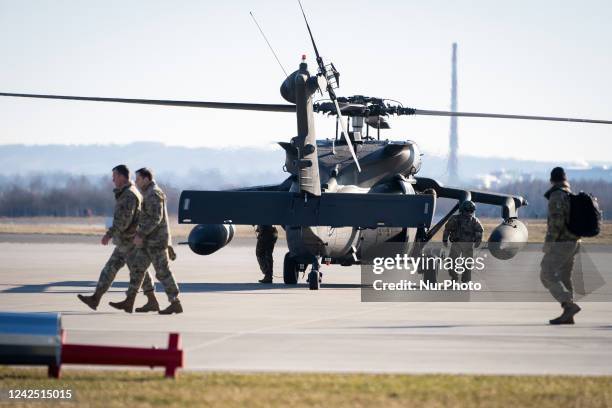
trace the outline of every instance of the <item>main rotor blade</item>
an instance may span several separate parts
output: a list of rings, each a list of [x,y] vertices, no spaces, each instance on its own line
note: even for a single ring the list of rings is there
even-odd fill
[[[245,110],[257,111],[280,112],[295,112],[295,105],[283,104],[266,104],[244,103],[211,102],[195,101],[157,100],[143,99],[110,98],[98,97],[86,97],[74,96],[52,95],[30,94],[10,93],[0,93],[1,96],[49,99],[72,100],[84,101],[107,102],[169,106],[222,109]]]
[[[361,168],[359,162],[357,158],[350,139],[348,133],[347,125],[342,116],[340,109],[338,105],[337,99],[334,98],[333,100],[336,110],[337,117],[341,124],[341,130],[350,152],[358,170],[358,172],[361,172]]]
[[[490,118],[515,119],[530,120],[553,121],[570,122],[589,123],[612,124],[612,120],[600,120],[592,119],[572,118],[552,117],[540,116],[520,115],[498,114],[463,112],[440,111],[415,109],[413,115],[420,115],[443,116],[471,117]]]

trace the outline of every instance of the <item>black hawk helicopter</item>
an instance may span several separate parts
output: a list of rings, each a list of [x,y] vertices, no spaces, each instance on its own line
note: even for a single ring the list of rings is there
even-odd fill
[[[492,255],[499,259],[511,259],[527,241],[527,228],[518,218],[518,209],[528,203],[520,196],[468,190],[444,186],[434,179],[416,176],[421,166],[421,155],[418,145],[412,140],[398,141],[380,140],[380,130],[389,128],[389,116],[431,115],[557,121],[612,124],[605,120],[425,110],[409,108],[391,100],[357,95],[339,98],[335,92],[339,85],[339,73],[332,63],[326,64],[320,55],[303,9],[300,5],[316,57],[317,75],[310,75],[304,55],[297,70],[286,77],[280,88],[281,95],[290,104],[263,104],[114,98],[8,93],[0,93],[1,96],[73,100],[294,113],[297,119],[297,135],[288,142],[279,143],[286,153],[284,169],[290,176],[278,185],[259,186],[223,191],[182,191],[179,204],[179,223],[196,224],[187,239],[191,250],[200,255],[208,255],[222,248],[232,240],[235,225],[281,225],[285,230],[289,251],[284,257],[283,274],[285,284],[297,284],[301,272],[312,264],[308,279],[310,289],[320,288],[320,264],[360,265],[364,251],[375,254],[390,242],[401,244],[404,252],[413,255],[421,251],[465,200],[500,206],[502,220],[488,238],[488,247]],[[316,140],[313,113],[336,115],[336,135],[334,139]],[[455,206],[432,226],[437,198],[441,197],[457,200]],[[316,91],[327,92],[328,101],[312,102]],[[376,130],[376,137],[370,134],[370,129]],[[344,118],[350,119],[350,129]]]

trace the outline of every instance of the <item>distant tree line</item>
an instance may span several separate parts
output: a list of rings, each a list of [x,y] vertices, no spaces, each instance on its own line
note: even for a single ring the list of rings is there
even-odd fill
[[[547,214],[547,201],[544,196],[545,192],[550,188],[550,183],[544,180],[536,179],[534,180],[520,181],[514,182],[498,187],[495,191],[502,193],[521,195],[528,201],[528,206],[522,208],[518,211],[521,218],[546,218]],[[598,200],[600,208],[603,212],[604,218],[608,220],[612,211],[612,183],[607,181],[599,180],[578,180],[574,182],[570,180],[572,191],[575,193],[582,191],[593,194]],[[480,205],[478,211],[480,216],[486,216],[499,217],[500,213],[498,207],[486,205]]]
[[[53,216],[110,216],[114,206],[113,186],[108,176],[76,176],[64,174],[49,174],[12,177],[0,176],[0,216],[9,217]],[[498,192],[522,195],[530,204],[518,211],[522,218],[546,218],[547,203],[543,195],[550,186],[547,181],[537,180],[519,181],[504,185],[494,190]],[[573,190],[593,193],[598,199],[605,218],[612,213],[612,182],[600,181],[577,181],[571,185]],[[173,214],[177,213],[180,191],[185,188],[194,188],[194,185],[185,186],[169,183],[160,176],[159,183],[166,193],[168,200],[168,210]],[[500,217],[501,212],[499,207],[479,204],[477,209],[479,217]],[[442,213],[451,208],[453,204],[447,200],[440,200],[437,213]],[[208,178],[202,181],[202,188],[213,188],[206,185],[212,181]],[[226,184],[224,188],[235,187]]]
[[[37,175],[13,178],[0,177],[0,216],[9,217],[54,216],[60,217],[71,216],[112,216],[114,205],[113,185],[108,176],[102,177],[95,177],[60,175],[52,175],[46,176]],[[177,213],[180,190],[167,183],[159,182],[166,193],[168,202],[168,212]]]

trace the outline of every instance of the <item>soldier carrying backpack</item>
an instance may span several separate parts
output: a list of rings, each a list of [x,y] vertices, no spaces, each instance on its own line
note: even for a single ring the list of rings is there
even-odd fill
[[[572,272],[574,264],[574,259],[579,250],[579,239],[583,236],[594,236],[598,234],[601,226],[601,214],[595,198],[585,193],[572,194],[564,169],[556,166],[551,172],[550,181],[553,186],[544,194],[548,201],[547,231],[543,250],[544,254],[541,264],[541,281],[563,308],[563,313],[558,317],[549,321],[552,325],[565,324],[574,324],[574,316],[582,309],[573,301],[573,293]]]

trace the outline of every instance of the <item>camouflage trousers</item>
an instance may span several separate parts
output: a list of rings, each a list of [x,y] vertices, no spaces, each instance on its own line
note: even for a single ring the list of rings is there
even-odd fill
[[[458,258],[473,258],[474,254],[473,243],[471,242],[452,242],[448,256],[454,260]],[[471,281],[471,269],[467,268],[460,275],[452,269],[449,273],[451,277],[454,281],[459,281],[459,275],[461,276],[461,282],[467,283]]]
[[[573,302],[573,290],[572,273],[574,266],[574,259],[579,250],[579,242],[569,241],[567,242],[557,242],[548,244],[548,248],[543,257],[541,263],[541,268],[540,279],[542,283],[559,303]]]
[[[258,239],[256,246],[256,256],[262,273],[266,276],[273,276],[273,252],[276,241],[276,238],[273,239]]]
[[[146,278],[148,267],[152,264],[155,271],[155,277],[163,286],[168,298],[171,302],[177,299],[179,294],[179,289],[169,266],[168,248],[159,248],[143,247],[135,249],[134,269],[130,271],[130,286],[129,293],[135,293]]]
[[[96,291],[103,293],[107,292],[111,286],[119,270],[127,264],[131,276],[135,268],[136,255],[137,249],[132,243],[128,245],[116,245],[109,259],[101,271],[96,288]],[[143,274],[142,288],[144,292],[153,292],[155,289],[149,274],[145,267]],[[140,285],[134,289],[136,293],[140,288]],[[133,289],[130,285],[128,292]]]

